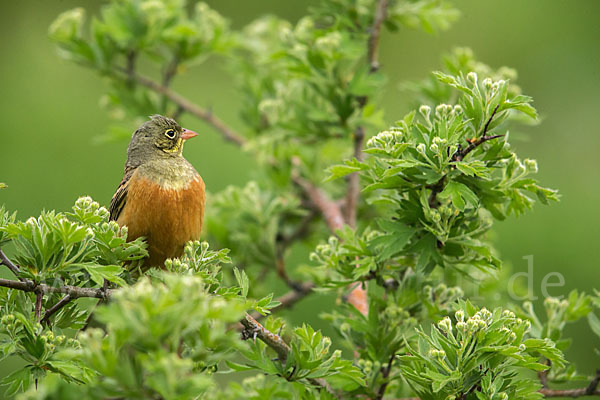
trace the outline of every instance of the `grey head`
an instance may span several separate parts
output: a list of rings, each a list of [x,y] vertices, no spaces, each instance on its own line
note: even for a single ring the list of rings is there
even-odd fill
[[[182,153],[184,142],[188,139],[197,135],[195,132],[184,129],[173,119],[160,115],[151,115],[149,121],[145,122],[134,132],[128,148],[127,156],[127,166],[131,168],[135,168],[146,163],[154,161],[177,158],[182,158]]]

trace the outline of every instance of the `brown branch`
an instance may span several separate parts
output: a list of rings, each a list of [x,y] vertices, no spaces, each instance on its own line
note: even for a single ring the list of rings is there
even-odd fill
[[[325,192],[316,186],[314,184],[299,176],[293,176],[292,179],[305,193],[310,201],[323,216],[327,225],[332,233],[344,227],[344,218],[339,204],[331,199]]]
[[[20,270],[20,268],[16,265],[10,261],[6,255],[1,249],[0,252],[0,265],[4,265],[8,267],[19,280],[21,281],[25,280],[23,278],[19,276]]]
[[[36,289],[35,294],[36,295],[35,302],[34,314],[36,322],[40,322],[41,318],[42,304],[43,298],[43,294],[41,291],[37,290]]]
[[[344,216],[347,223],[354,228],[356,227],[357,211],[358,203],[360,196],[360,176],[358,172],[354,172],[348,176],[348,183],[344,207]],[[354,158],[360,162],[362,159],[362,149],[364,138],[364,131],[363,127],[359,126],[354,133],[353,143],[354,145]]]
[[[171,89],[154,81],[147,77],[134,72],[130,74],[126,69],[115,66],[116,70],[130,77],[143,86],[165,96],[179,107],[189,113],[203,120],[217,130],[227,140],[239,146],[245,145],[246,140],[220,119],[213,114],[210,110],[203,108],[193,103]]]
[[[600,383],[600,370],[597,370],[595,376],[587,387],[583,388],[574,389],[556,390],[544,388],[538,391],[546,397],[569,397],[574,398],[588,396],[596,396],[600,395],[600,391],[598,387]]]
[[[258,338],[262,341],[276,352],[281,362],[285,363],[287,356],[291,349],[283,339],[278,335],[271,332],[265,328],[254,318],[247,313],[244,318],[239,322],[244,326],[242,333],[242,338],[246,340],[251,338],[254,339]]]
[[[65,286],[55,287],[44,284],[37,284],[31,281],[21,281],[2,279],[0,277],[0,286],[23,291],[36,293],[35,314],[37,320],[40,321],[41,311],[41,302],[43,294],[58,293],[62,293],[68,295],[47,311],[44,320],[74,298],[87,297],[104,299],[109,297],[114,293],[116,289],[91,288],[84,288],[66,285]],[[247,314],[240,322],[244,327],[243,334],[244,338],[258,338],[276,351],[281,361],[284,363],[291,348],[278,335],[274,334],[266,329],[251,316]],[[287,302],[297,301],[297,299],[291,299]],[[305,291],[309,291],[309,287],[306,287]],[[68,297],[69,300],[64,300]]]
[[[548,373],[550,369],[547,369],[542,371],[538,371],[537,375],[543,388],[548,388]],[[546,359],[545,364],[549,367],[551,367],[551,361],[548,359]]]
[[[389,383],[388,377],[390,375],[394,359],[395,359],[395,354],[392,354],[388,363],[388,364],[381,369],[382,375],[384,379],[384,383],[380,386],[376,399],[379,400],[383,399],[386,390]]]
[[[44,294],[59,293],[70,295],[72,299],[84,297],[94,298],[98,298],[102,299],[111,295],[114,289],[109,289],[104,291],[100,288],[86,288],[68,285],[56,287],[41,283],[37,284],[29,280],[19,281],[4,279],[0,279],[0,286],[27,292],[32,292]]]
[[[474,139],[469,141],[469,145],[465,148],[456,153],[453,157],[453,161],[462,161],[466,155],[479,146],[485,142],[497,138],[504,136],[505,135],[498,135],[486,136],[489,126],[494,117],[498,110],[499,106],[498,104],[493,111],[490,117],[487,121],[484,127],[483,131],[481,135],[478,139]]]
[[[378,52],[381,27],[387,16],[388,0],[379,0],[377,3],[373,25],[372,25],[368,43],[368,60],[371,72],[374,72],[378,70],[380,66],[378,60]]]
[[[72,300],[71,294],[67,294],[53,306],[45,312],[43,317],[40,322],[40,323],[45,324],[43,323],[49,324],[49,318]]]

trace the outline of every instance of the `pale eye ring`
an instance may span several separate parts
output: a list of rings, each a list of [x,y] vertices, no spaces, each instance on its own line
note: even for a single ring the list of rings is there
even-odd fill
[[[165,136],[170,139],[174,139],[176,136],[176,131],[173,129],[169,129],[165,131]]]

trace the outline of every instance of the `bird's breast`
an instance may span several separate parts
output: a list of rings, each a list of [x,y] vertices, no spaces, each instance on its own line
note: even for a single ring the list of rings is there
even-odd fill
[[[119,225],[126,225],[128,229],[128,239],[132,240],[138,237],[143,236],[147,238],[150,256],[146,264],[150,266],[161,266],[166,258],[172,258],[181,256],[185,243],[191,240],[199,240],[202,228],[205,199],[205,186],[203,180],[197,173],[191,178],[172,181],[169,185],[135,171],[129,184],[126,203],[117,221]]]

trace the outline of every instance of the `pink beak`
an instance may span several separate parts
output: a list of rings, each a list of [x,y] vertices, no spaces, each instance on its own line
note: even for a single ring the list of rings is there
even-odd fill
[[[198,135],[196,132],[190,130],[184,129],[181,135],[181,137],[184,141],[194,137]]]

